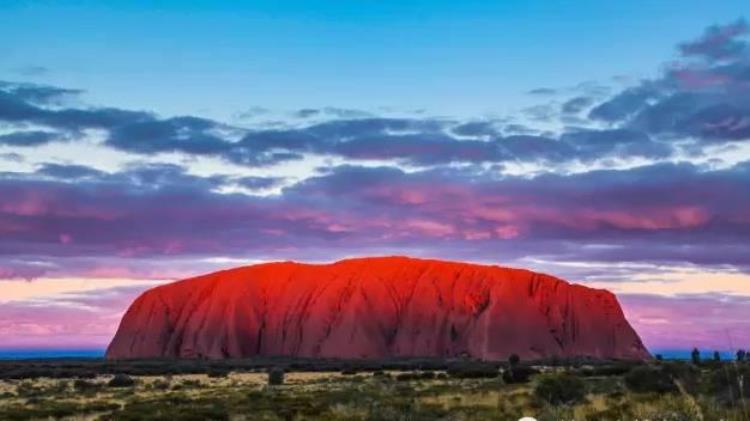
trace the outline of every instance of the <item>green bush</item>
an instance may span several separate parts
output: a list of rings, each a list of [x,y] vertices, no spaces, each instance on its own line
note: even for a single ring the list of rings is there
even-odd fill
[[[95,391],[101,388],[101,384],[87,380],[81,379],[76,379],[73,384],[74,389],[80,392],[86,392]]]
[[[207,371],[207,376],[210,378],[225,378],[229,375],[230,371],[228,368],[220,367],[210,367]]]
[[[688,392],[692,394],[698,393],[701,386],[701,370],[696,366],[686,362],[674,361],[662,363],[662,370],[672,378],[673,382],[677,381]]]
[[[673,377],[669,371],[660,367],[641,366],[634,368],[627,373],[624,378],[625,384],[629,390],[639,393],[647,393],[651,392],[660,393],[675,392],[677,389],[674,383]]]
[[[449,376],[456,378],[493,378],[499,375],[498,369],[495,365],[482,363],[469,363],[467,364],[458,364],[448,368],[447,372]]]
[[[520,362],[520,357],[516,354],[511,354],[508,361],[509,361],[510,366],[513,367],[518,366],[518,365]]]
[[[503,372],[502,377],[504,382],[508,384],[512,384],[527,383],[532,375],[538,373],[538,371],[530,367],[522,366],[518,366],[507,369]]]
[[[269,371],[268,376],[268,385],[273,386],[282,385],[284,382],[284,370],[280,368],[274,368]]]
[[[566,405],[575,404],[583,401],[586,394],[586,389],[584,381],[577,376],[567,373],[561,374],[548,374],[540,376],[537,380],[533,392],[535,397],[552,405],[559,405],[564,404]]]
[[[725,366],[713,371],[708,377],[708,390],[715,398],[720,403],[726,405],[738,405],[742,403],[742,397],[746,400],[750,397],[750,367],[744,366],[725,365]]]
[[[691,353],[691,360],[694,364],[698,365],[701,361],[701,357],[700,352],[697,348],[693,348],[692,352]]]
[[[632,364],[622,363],[618,363],[614,364],[598,365],[583,368],[579,370],[578,374],[585,377],[594,376],[603,376],[607,377],[612,376],[618,376],[623,375],[630,371],[632,367]]]

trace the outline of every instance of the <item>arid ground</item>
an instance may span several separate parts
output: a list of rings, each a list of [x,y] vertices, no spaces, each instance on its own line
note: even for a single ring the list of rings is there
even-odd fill
[[[750,413],[746,402],[750,367],[747,363],[706,361],[700,363],[678,362],[570,364],[550,365],[483,363],[474,361],[373,363],[362,364],[330,361],[316,366],[308,361],[300,363],[286,361],[263,362],[264,368],[252,362],[179,362],[161,361],[112,363],[98,360],[94,362],[0,362],[0,419],[163,420],[307,420],[434,420],[516,420],[526,415],[543,420],[573,419],[578,420],[747,420]],[[269,385],[269,370],[278,372],[285,368],[282,385]]]

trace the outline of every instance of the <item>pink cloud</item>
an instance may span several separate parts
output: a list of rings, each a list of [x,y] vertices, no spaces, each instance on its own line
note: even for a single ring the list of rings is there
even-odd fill
[[[721,350],[743,348],[750,348],[750,326],[747,322],[748,310],[750,306],[750,298],[744,297],[708,296],[696,296],[666,297],[643,295],[619,295],[620,300],[627,318],[650,349],[667,349],[672,348],[689,349],[696,347],[710,350],[715,349]]]
[[[0,306],[0,335],[3,339],[2,348],[32,348],[41,347],[50,348],[105,347],[111,339],[119,323],[119,319],[133,299],[146,287],[142,286],[133,288],[119,288],[94,292],[79,297],[71,296],[67,298],[70,304],[62,305],[53,303],[23,302],[6,303]]]

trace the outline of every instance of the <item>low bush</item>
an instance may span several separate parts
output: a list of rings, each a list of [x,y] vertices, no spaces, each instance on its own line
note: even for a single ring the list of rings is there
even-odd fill
[[[108,387],[118,388],[125,387],[133,387],[135,384],[135,380],[131,377],[125,374],[117,374],[107,383]]]
[[[708,392],[713,395],[720,404],[732,406],[742,404],[743,399],[745,400],[750,399],[750,367],[740,365],[736,366],[732,365],[725,365],[722,369],[718,369],[712,372],[708,377]]]
[[[586,386],[582,379],[572,374],[565,373],[561,374],[548,374],[540,376],[536,381],[533,392],[536,398],[553,405],[568,405],[578,403],[584,400],[586,393]]]
[[[662,367],[641,366],[631,369],[624,377],[624,382],[628,389],[634,392],[641,393],[647,393],[651,392],[658,393],[665,393],[678,391],[674,381],[672,373]]]
[[[471,364],[462,364],[453,366],[448,368],[447,373],[450,376],[456,378],[493,378],[498,376],[499,374],[498,368],[494,365],[490,364],[476,363]]]
[[[624,375],[632,369],[632,364],[621,363],[619,364],[613,364],[590,366],[585,367],[579,370],[578,374],[582,376],[617,376]]]
[[[510,368],[504,371],[502,375],[503,381],[508,384],[512,384],[527,383],[532,375],[538,373],[538,371],[530,367],[522,366],[518,366],[516,367]]]
[[[92,381],[81,379],[77,379],[73,382],[73,386],[76,391],[83,392],[90,392],[98,390],[101,388],[101,384]]]
[[[273,386],[282,385],[284,382],[284,370],[280,368],[274,368],[268,371],[268,385]]]

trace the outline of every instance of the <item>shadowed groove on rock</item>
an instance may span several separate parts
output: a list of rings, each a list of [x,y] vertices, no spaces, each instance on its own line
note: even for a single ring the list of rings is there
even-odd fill
[[[463,263],[402,257],[376,257],[345,260],[330,264],[270,263],[230,269],[153,288],[143,293],[128,309],[105,355],[110,359],[164,357],[221,358],[283,355],[309,357],[368,358],[421,356],[452,357],[466,354],[481,359],[505,359],[514,353],[525,359],[584,356],[598,358],[645,359],[650,357],[638,336],[626,320],[615,296],[611,292],[568,283],[554,277],[525,270]]]

